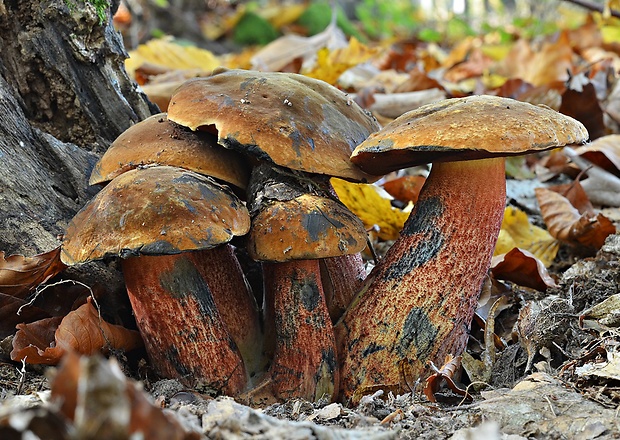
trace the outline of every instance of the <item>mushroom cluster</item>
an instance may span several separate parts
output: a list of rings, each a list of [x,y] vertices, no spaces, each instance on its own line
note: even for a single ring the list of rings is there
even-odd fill
[[[189,386],[203,385],[219,393],[238,395],[245,392],[254,403],[300,396],[311,400],[338,395],[339,375],[333,326],[366,276],[359,253],[366,247],[366,232],[361,221],[339,202],[328,181],[332,175],[359,183],[376,179],[351,163],[350,156],[355,147],[380,127],[376,120],[335,87],[300,75],[219,69],[210,77],[187,81],[172,97],[167,114],[155,115],[131,127],[114,142],[94,169],[89,183],[105,185],[98,195],[74,217],[66,231],[61,257],[66,264],[78,264],[97,259],[120,257],[128,294],[152,366],[161,377],[176,378]],[[235,246],[247,246],[248,254],[263,266],[263,304],[258,308],[230,241],[234,239]]]
[[[356,403],[363,394],[383,387],[399,393],[428,372],[429,365],[464,351],[468,330],[498,235],[505,204],[504,157],[586,142],[588,134],[581,123],[547,108],[489,95],[450,99],[408,112],[383,128],[344,93],[325,83],[301,75],[218,69],[210,77],[188,80],[172,95],[167,114],[156,115],[128,129],[112,145],[92,172],[91,183],[105,185],[96,197],[76,215],[68,227],[62,247],[62,259],[67,265],[120,256],[129,298],[151,362],[159,376],[178,379],[191,387],[201,383],[216,392],[242,397],[256,404],[297,397],[312,400],[328,398]],[[338,200],[328,180],[333,176],[356,182],[371,182],[391,171],[432,162],[431,173],[398,240],[366,278],[360,252],[366,247],[367,235],[362,222]],[[234,251],[240,247],[262,268],[262,295],[253,294]]]

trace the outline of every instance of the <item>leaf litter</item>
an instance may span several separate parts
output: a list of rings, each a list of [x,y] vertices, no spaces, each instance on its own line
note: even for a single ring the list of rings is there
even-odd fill
[[[7,323],[0,346],[0,435],[54,433],[56,438],[128,438],[139,433],[147,438],[433,438],[614,438],[620,430],[616,411],[620,403],[620,357],[618,327],[620,323],[620,237],[611,230],[615,219],[602,220],[589,204],[617,207],[617,171],[609,165],[616,163],[616,145],[593,148],[607,159],[584,154],[585,147],[531,159],[522,168],[544,171],[549,182],[578,187],[580,182],[571,181],[582,171],[588,176],[581,181],[587,201],[545,188],[540,205],[520,211],[520,199],[513,200],[500,243],[504,246],[491,272],[458,377],[458,365],[449,361],[425,390],[424,382],[409,383],[410,392],[398,397],[381,391],[363,397],[356,409],[323,400],[315,403],[293,400],[256,410],[224,397],[213,398],[169,380],[157,381],[140,349],[131,351],[131,346],[110,347],[100,316],[89,309],[94,330],[74,329],[69,334],[101,334],[113,360],[75,354],[95,351],[78,343],[63,356],[59,368],[47,380],[28,354],[21,364],[8,361],[15,342],[15,325],[47,319],[58,321],[91,304],[82,294],[67,294],[60,309],[38,298],[30,305],[35,290],[60,272],[53,255],[1,257],[0,266],[0,322]],[[601,80],[618,61],[618,49],[607,43],[603,52],[593,50],[604,41],[594,16],[578,30],[560,32],[553,38],[517,38],[510,45],[492,44],[483,38],[469,37],[450,48],[419,41],[397,42],[379,50],[354,39],[337,49],[326,49],[323,40],[334,28],[313,40],[303,36],[279,44],[301,44],[322,40],[294,59],[278,60],[278,69],[306,69],[339,85],[348,84],[357,101],[369,107],[389,96],[405,108],[415,101],[405,93],[433,90],[423,98],[435,100],[472,93],[490,93],[542,104],[574,116],[588,126],[593,140],[618,131],[619,82]],[[152,43],[141,66],[131,66],[145,86],[159,78],[171,90],[186,77],[204,75],[217,66],[248,67],[255,51],[218,57],[163,40],[160,49]],[[397,202],[387,197],[376,203],[368,201],[378,193],[374,188],[351,198],[370,230],[379,225],[373,239],[378,248],[396,235],[408,199],[414,201],[415,193]],[[53,339],[55,326],[43,326],[47,336],[36,352],[63,349],[67,345]],[[356,55],[355,61],[340,59],[343,54]],[[398,115],[377,114],[385,122]],[[463,399],[462,390],[473,397],[473,403]],[[549,209],[562,214],[550,221]],[[125,332],[132,323],[120,321]],[[147,61],[159,65],[149,71]]]

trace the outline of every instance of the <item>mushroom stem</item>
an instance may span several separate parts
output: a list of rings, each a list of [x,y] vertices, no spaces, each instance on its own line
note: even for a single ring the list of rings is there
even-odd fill
[[[247,376],[241,355],[220,314],[210,288],[202,276],[200,268],[187,253],[173,255],[132,257],[122,260],[122,264],[128,295],[131,302],[137,324],[144,340],[147,353],[157,374],[163,377],[178,379],[187,386],[205,385],[220,393],[234,395],[244,390],[247,382]]]
[[[337,257],[325,258],[320,260],[322,279],[328,310],[333,323],[337,322],[352,301],[363,286],[367,274],[362,257],[360,253],[356,253]]]
[[[240,351],[250,378],[256,377],[266,366],[267,361],[263,353],[263,334],[260,321],[260,313],[254,296],[248,284],[240,264],[235,254],[233,246],[229,244],[223,244],[207,251],[191,252],[187,254],[207,284],[217,308],[225,325]]]
[[[300,398],[315,401],[324,396],[331,398],[335,395],[339,377],[337,366],[333,328],[325,302],[318,260],[294,260],[281,263],[264,263],[265,295],[265,316],[274,324],[275,342],[275,352],[270,370],[271,388],[276,399]]]
[[[441,365],[447,354],[458,355],[464,350],[468,337],[468,331],[477,303],[482,282],[487,273],[501,224],[505,202],[505,170],[503,157],[465,162],[436,163],[399,238],[370,274],[364,288],[335,327],[342,381],[341,398],[356,403],[362,395],[377,388],[377,384],[394,392],[408,391],[408,386],[427,373],[430,361]]]

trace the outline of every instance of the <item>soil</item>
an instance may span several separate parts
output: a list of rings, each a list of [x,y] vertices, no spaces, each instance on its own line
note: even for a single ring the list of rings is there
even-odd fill
[[[423,383],[412,384],[412,392],[399,396],[378,392],[364,398],[356,408],[348,408],[338,403],[293,400],[263,408],[253,409],[226,397],[215,398],[190,390],[171,380],[152,382],[144,362],[137,365],[121,357],[119,362],[125,373],[138,379],[151,401],[166,409],[189,431],[201,433],[197,438],[273,438],[456,439],[536,439],[540,438],[601,439],[620,438],[617,408],[620,401],[620,365],[617,350],[620,339],[616,330],[618,309],[614,304],[601,313],[592,307],[619,293],[620,235],[612,235],[595,258],[579,259],[575,264],[556,265],[565,269],[559,276],[559,287],[543,294],[511,285],[512,307],[507,307],[495,320],[496,332],[509,341],[505,349],[499,351],[488,371],[477,371],[464,361],[466,374],[461,377],[460,386],[467,387],[474,399],[469,401],[447,389],[442,389],[436,394],[437,402],[430,402],[423,392]],[[23,413],[41,405],[48,408],[49,384],[45,368],[6,363],[0,364],[0,431],[12,415]],[[474,329],[466,358],[480,359],[485,357]],[[511,326],[519,310],[518,339],[513,334]],[[483,385],[470,377],[478,374],[488,378]],[[7,339],[1,344],[4,354],[10,347]],[[530,353],[532,371],[525,372]],[[565,251],[567,261],[572,256]]]

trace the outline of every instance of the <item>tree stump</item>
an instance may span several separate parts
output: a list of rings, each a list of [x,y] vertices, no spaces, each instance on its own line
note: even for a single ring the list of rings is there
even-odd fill
[[[127,76],[123,64],[127,56],[120,34],[115,31],[109,19],[101,24],[94,8],[90,3],[44,0],[31,2],[11,1],[0,4],[0,248],[7,255],[15,253],[31,255],[53,249],[60,244],[58,238],[71,218],[99,189],[88,186],[88,177],[94,164],[114,139],[132,124],[159,111]]]

